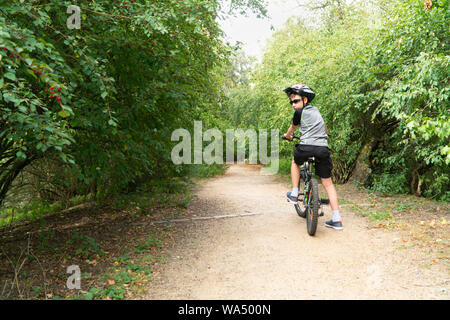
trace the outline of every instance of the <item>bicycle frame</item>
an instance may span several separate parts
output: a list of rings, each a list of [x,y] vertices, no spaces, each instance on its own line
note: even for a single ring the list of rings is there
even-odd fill
[[[318,217],[323,216],[324,214],[322,208],[322,204],[329,204],[329,199],[320,199],[319,195],[318,180],[313,178],[312,168],[315,163],[315,156],[310,156],[303,166],[299,166],[300,172],[300,178],[305,182],[303,193],[299,193],[299,196],[303,194],[303,199],[296,198],[297,200],[303,203],[305,210],[303,211],[298,204],[295,204],[295,208],[299,217],[306,218],[307,224],[307,228],[309,235],[313,236],[316,232]],[[292,138],[301,139],[292,134]],[[283,136],[283,140],[293,140],[288,139]],[[300,188],[300,179],[298,187]]]

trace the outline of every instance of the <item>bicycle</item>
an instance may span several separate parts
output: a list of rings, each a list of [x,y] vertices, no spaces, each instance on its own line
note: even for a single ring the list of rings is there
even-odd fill
[[[319,199],[318,180],[312,177],[312,168],[315,161],[315,157],[309,157],[305,163],[300,168],[300,177],[304,182],[304,192],[299,194],[297,198],[300,203],[303,203],[304,209],[303,211],[298,203],[294,205],[296,211],[299,216],[306,219],[307,229],[309,235],[314,236],[317,229],[318,217],[324,215],[322,205],[329,204],[329,199]],[[292,134],[292,138],[300,140],[300,138]],[[282,140],[292,141],[283,136]],[[298,197],[303,196],[303,199]],[[300,182],[298,188],[300,189]]]

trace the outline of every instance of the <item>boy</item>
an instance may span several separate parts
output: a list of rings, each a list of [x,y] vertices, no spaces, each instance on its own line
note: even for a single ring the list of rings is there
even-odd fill
[[[284,137],[292,141],[292,135],[296,129],[300,126],[301,139],[294,151],[294,158],[291,164],[292,191],[287,193],[287,198],[290,203],[297,203],[300,174],[299,165],[303,164],[311,156],[315,156],[315,172],[321,179],[322,184],[328,195],[333,214],[332,220],[326,221],[324,226],[339,230],[343,229],[341,217],[339,213],[337,195],[331,178],[332,162],[330,156],[331,151],[328,147],[327,139],[328,137],[328,131],[321,115],[318,109],[310,104],[315,96],[314,90],[303,84],[298,84],[283,90],[287,94],[294,110],[295,110],[292,123]]]

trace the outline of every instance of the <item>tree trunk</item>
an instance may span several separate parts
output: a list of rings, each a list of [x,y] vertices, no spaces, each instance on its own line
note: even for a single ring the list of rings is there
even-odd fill
[[[2,205],[8,191],[12,183],[19,173],[28,165],[35,159],[31,158],[28,158],[24,161],[20,161],[16,159],[14,160],[8,166],[7,162],[0,168],[1,172],[0,173],[0,206]]]
[[[350,178],[349,181],[353,181],[358,183],[364,185],[371,172],[371,170],[367,160],[369,155],[373,148],[375,144],[376,140],[372,138],[363,147],[356,161],[356,163]]]

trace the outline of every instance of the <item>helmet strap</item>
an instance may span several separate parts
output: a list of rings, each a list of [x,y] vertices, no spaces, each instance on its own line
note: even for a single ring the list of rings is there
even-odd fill
[[[309,104],[309,100],[305,105],[304,101],[304,97],[305,98],[308,100],[308,98],[304,96],[302,96],[302,105],[303,105],[302,109]]]

